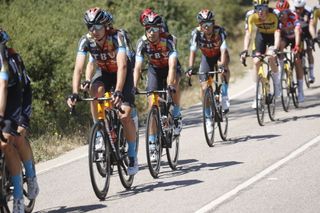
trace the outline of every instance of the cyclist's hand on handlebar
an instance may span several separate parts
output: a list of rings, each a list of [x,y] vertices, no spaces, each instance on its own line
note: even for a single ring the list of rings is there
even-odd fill
[[[76,93],[72,93],[74,94],[69,95],[67,101],[68,106],[71,108],[75,105],[76,101],[78,101],[80,98],[78,94]]]
[[[295,54],[299,53],[300,49],[299,45],[295,45],[293,49],[292,50],[294,54]]]
[[[167,88],[170,93],[176,93],[176,89],[175,86],[171,85],[167,85],[169,86]]]
[[[226,70],[224,65],[219,65],[218,68],[218,70],[222,72],[223,74],[225,71]]]
[[[81,83],[81,90],[88,91],[91,83],[89,80],[87,80]]]
[[[190,78],[192,75],[193,71],[193,67],[191,67],[193,66],[189,67],[187,71],[185,72],[186,76]]]
[[[248,50],[245,50],[241,52],[240,55],[240,60],[243,65],[246,66],[246,58],[248,55]]]
[[[124,97],[121,91],[118,90],[114,92],[112,97],[113,99],[113,103],[116,108],[119,108],[121,106],[122,102],[124,99]]]

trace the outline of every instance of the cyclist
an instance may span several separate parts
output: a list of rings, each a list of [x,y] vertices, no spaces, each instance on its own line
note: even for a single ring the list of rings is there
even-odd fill
[[[174,134],[179,135],[181,131],[182,127],[180,108],[180,91],[179,84],[181,73],[180,67],[177,64],[177,57],[176,44],[174,41],[173,36],[166,34],[160,34],[160,31],[163,25],[161,17],[156,12],[151,12],[145,16],[142,23],[145,29],[145,35],[140,38],[137,43],[136,60],[134,71],[134,84],[135,92],[137,87],[144,59],[144,55],[147,55],[149,60],[148,69],[148,83],[147,90],[149,91],[165,89],[164,81],[166,80],[167,88],[172,94],[174,105],[173,113],[174,121]],[[155,141],[155,136],[151,134],[149,140],[152,148]],[[148,100],[151,106],[151,96]]]
[[[308,56],[309,67],[310,73],[310,77],[309,81],[310,83],[314,83],[315,78],[314,77],[314,58],[312,52],[312,48],[313,46],[312,41],[312,37],[309,30],[309,25],[311,17],[311,13],[310,8],[306,8],[306,0],[293,0],[294,12],[296,13],[301,24],[302,32],[302,41],[306,41],[306,51]],[[307,41],[309,41],[311,42],[307,42]]]
[[[228,95],[228,84],[230,76],[230,71],[228,66],[229,62],[229,55],[227,47],[226,38],[226,34],[225,30],[221,27],[215,24],[215,13],[207,9],[202,9],[197,15],[197,19],[199,26],[192,31],[191,36],[190,45],[189,68],[187,74],[190,77],[192,73],[196,55],[196,52],[198,48],[201,50],[202,56],[199,71],[201,73],[206,73],[214,69],[215,64],[218,64],[224,68],[223,76],[225,77],[225,81],[222,85],[222,108],[224,112],[228,112],[230,105]],[[201,84],[200,94],[202,98],[204,92],[207,87],[208,75],[199,75],[199,79]],[[211,132],[213,127],[212,126],[211,119],[207,119],[206,123],[208,131]]]
[[[0,128],[8,142],[1,141],[1,150],[4,152],[13,186],[13,212],[24,212],[24,203],[22,183],[22,177],[20,159],[22,159],[26,172],[28,187],[28,199],[34,199],[38,195],[39,189],[33,164],[32,153],[30,146],[26,143],[21,126],[18,129],[18,125],[22,126],[27,125],[29,119],[29,115],[31,104],[30,82],[25,70],[23,62],[19,54],[16,53],[14,49],[7,47],[6,44],[9,39],[8,33],[0,28],[0,64],[1,68],[0,77]],[[22,136],[18,134],[22,132]]]
[[[280,50],[282,51],[286,46],[290,45],[293,52],[295,56],[295,66],[298,82],[298,98],[299,102],[303,102],[303,70],[301,56],[301,27],[300,22],[296,14],[289,9],[289,4],[287,0],[278,0],[276,4],[276,9],[278,12],[280,21],[281,37]],[[279,69],[282,70],[283,68],[283,57],[279,57]]]
[[[243,63],[247,55],[253,29],[255,25],[257,28],[255,39],[255,42],[253,46],[253,51],[255,55],[259,55],[267,53],[272,54],[279,50],[280,44],[280,35],[279,22],[278,18],[273,9],[268,6],[270,0],[253,0],[254,9],[247,12],[246,17],[245,31],[244,44],[244,50],[240,54],[240,59]],[[275,54],[269,57],[269,62],[272,72],[273,78],[275,82],[275,94],[278,98],[281,94],[280,79],[280,74],[277,67],[276,62],[277,58]],[[260,60],[257,56],[253,58],[254,66],[253,78],[256,83],[260,64],[261,64]],[[256,101],[255,97],[251,108],[256,108]]]
[[[97,68],[91,82],[90,92],[93,97],[102,97],[105,91],[115,90],[113,93],[113,102],[116,107],[121,107],[125,114],[119,114],[124,128],[126,138],[128,142],[128,152],[129,160],[128,175],[135,175],[138,171],[138,164],[135,150],[136,148],[136,135],[135,126],[130,114],[131,108],[134,104],[134,97],[131,91],[132,91],[133,81],[132,66],[127,53],[127,43],[125,31],[116,29],[112,26],[113,16],[108,12],[97,7],[95,7],[86,11],[84,17],[84,22],[88,28],[89,32],[80,39],[73,77],[73,94],[69,96],[67,103],[71,107],[75,105],[78,97],[81,76],[87,53],[89,53],[96,62]],[[92,115],[95,121],[97,121],[97,101],[91,107]]]
[[[161,22],[160,27],[161,25],[160,32],[162,34],[166,34],[168,36],[173,36],[169,33],[169,29],[167,24],[166,21],[163,16],[160,16],[161,20]],[[143,21],[148,15],[153,13],[156,14],[151,8],[147,8],[140,13],[140,18],[139,18],[141,25],[143,25]]]
[[[317,27],[318,19],[320,19],[320,0],[319,1],[319,5],[314,7],[312,12],[310,21],[309,26],[309,30],[314,42],[314,43],[318,43],[319,46],[320,44],[320,32],[319,30],[317,34]]]

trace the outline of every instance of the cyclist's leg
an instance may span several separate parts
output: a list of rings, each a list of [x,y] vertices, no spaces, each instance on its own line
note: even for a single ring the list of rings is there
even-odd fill
[[[314,81],[314,61],[313,52],[311,44],[311,43],[312,42],[307,42],[306,47],[306,51],[308,56],[308,60],[310,76],[311,78],[312,76]],[[305,35],[309,41],[313,40],[312,39],[312,37],[308,29],[307,28]]]
[[[225,63],[221,64],[224,65],[224,71],[222,74],[222,86],[221,90],[222,98],[222,110],[223,108],[224,112],[228,112],[230,105],[229,99],[228,90],[230,75],[229,63],[230,59],[228,50],[227,49],[222,53],[220,61]]]
[[[1,142],[1,149],[4,153],[7,166],[8,169],[10,174],[12,183],[13,185],[13,189],[14,209],[24,209],[22,182],[22,170],[21,166],[20,159],[18,152],[14,145],[15,138],[18,134],[16,130],[17,130],[17,123],[12,120],[9,119],[5,120],[5,125],[3,129],[2,130],[4,136],[7,140],[7,143]]]
[[[90,96],[93,97],[101,97],[103,96],[105,92],[104,83],[102,75],[102,70],[98,68],[96,71],[96,72],[92,79],[90,89]],[[98,118],[97,106],[98,102],[96,101],[91,101],[90,103],[90,107],[93,120],[96,122]]]

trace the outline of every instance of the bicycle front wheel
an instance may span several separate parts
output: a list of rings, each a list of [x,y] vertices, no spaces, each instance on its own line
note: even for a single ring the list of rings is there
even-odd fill
[[[98,122],[92,126],[89,138],[89,169],[92,187],[96,195],[100,200],[104,200],[107,194],[109,188],[111,172],[110,151],[109,145],[109,141],[108,137],[103,130],[104,126],[102,123]],[[97,140],[102,140],[103,146],[98,148],[96,144],[102,143]]]
[[[289,111],[290,101],[291,103],[290,89],[291,81],[292,81],[289,75],[287,74],[291,71],[287,69],[289,67],[287,63],[284,64],[284,69],[282,70],[281,77],[281,91],[282,89],[281,96],[281,100],[284,111],[287,112]]]
[[[8,208],[8,203],[10,199],[11,194],[10,191],[10,184],[11,186],[9,173],[6,167],[6,163],[4,157],[4,155],[2,159],[1,158],[2,163],[1,167],[0,183],[0,212],[9,213],[10,213],[9,206]]]
[[[128,150],[128,143],[124,136],[124,132],[123,127],[120,123],[119,127],[118,140],[116,144],[116,148],[119,159],[118,166],[118,170],[120,179],[123,186],[127,189],[128,189],[132,186],[134,177],[134,175],[128,175],[127,170],[129,165]]]
[[[293,103],[295,107],[295,108],[299,108],[298,94],[297,90],[298,92],[298,82],[296,77],[297,76],[292,73],[291,78],[292,79],[290,87],[290,92],[292,97]]]
[[[161,163],[162,148],[161,131],[161,125],[159,115],[159,108],[156,106],[152,106],[152,107],[148,115],[147,121],[146,132],[146,151],[148,166],[150,173],[152,177],[157,178],[159,174]]]
[[[304,56],[302,57],[303,63],[302,61],[303,67],[304,77],[305,83],[308,89],[309,87],[310,89],[310,84],[309,80],[310,78],[310,74],[309,67],[307,67],[306,62],[306,57]]]
[[[215,106],[213,98],[213,92],[211,87],[208,87],[205,91],[203,99],[203,122],[205,138],[207,143],[209,147],[213,147],[214,145],[214,141],[215,125],[216,127],[215,120]]]
[[[267,76],[269,84],[268,91],[266,91],[267,97],[267,101],[268,111],[269,117],[271,121],[275,121],[276,109],[276,102],[275,89],[276,87],[274,79],[272,75],[271,74],[267,74],[269,75]]]
[[[219,130],[220,136],[223,141],[226,141],[227,140],[228,128],[228,117],[227,113],[225,113],[221,111],[220,113],[221,117],[221,118],[218,123]]]
[[[266,103],[265,86],[262,77],[259,77],[257,82],[256,89],[256,109],[257,119],[260,126],[263,126],[264,124],[265,105]]]
[[[172,170],[176,170],[177,164],[178,166],[179,151],[180,139],[179,141],[180,136],[175,136],[173,133],[174,124],[174,120],[172,114],[169,112],[171,112],[171,108],[169,111],[168,118],[170,128],[170,132],[166,133],[168,134],[166,138],[168,139],[166,140],[171,140],[167,144],[166,150],[168,162],[170,167]],[[167,145],[169,144],[169,146]]]

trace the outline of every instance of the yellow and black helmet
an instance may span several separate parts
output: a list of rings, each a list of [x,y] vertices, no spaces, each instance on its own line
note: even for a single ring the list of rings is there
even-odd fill
[[[269,4],[269,0],[253,0],[253,4],[254,6],[259,5],[268,5]]]

